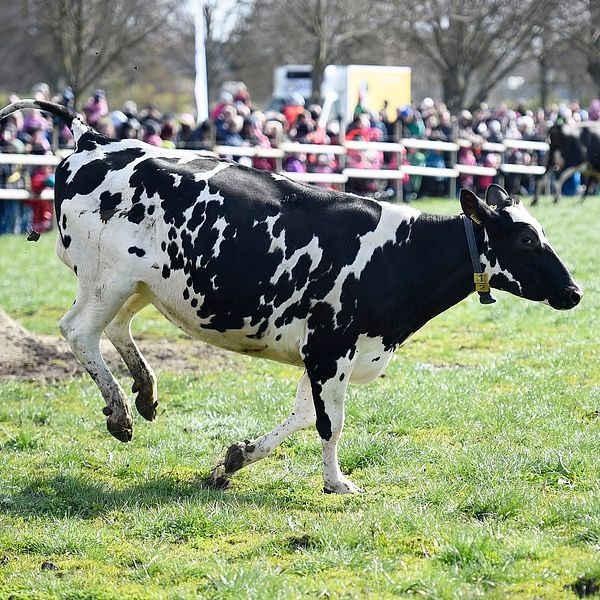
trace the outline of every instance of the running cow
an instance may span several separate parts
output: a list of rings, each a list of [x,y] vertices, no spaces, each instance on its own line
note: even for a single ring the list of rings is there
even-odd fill
[[[600,122],[587,122],[580,124],[556,124],[549,130],[550,145],[545,173],[536,182],[533,204],[537,204],[539,197],[539,186],[552,172],[556,172],[556,178],[554,194],[554,203],[558,202],[560,198],[563,184],[578,171],[582,173],[585,189],[581,198],[582,202],[600,179]]]
[[[156,377],[131,338],[129,322],[148,302],[156,306],[168,319],[189,334],[225,349],[296,365],[303,369],[292,414],[269,434],[230,446],[223,464],[228,474],[269,455],[289,434],[314,424],[322,441],[324,486],[326,492],[353,493],[360,489],[340,472],[337,449],[344,421],[344,402],[348,383],[369,383],[385,370],[395,349],[428,321],[474,292],[474,273],[484,302],[492,301],[485,283],[525,298],[547,303],[558,310],[574,308],[583,294],[549,244],[539,223],[527,213],[521,202],[494,184],[488,188],[485,201],[465,189],[461,191],[462,216],[442,217],[357,196],[299,185],[280,175],[242,167],[228,161],[160,149],[135,140],[114,141],[98,135],[67,109],[53,104],[27,100],[0,110],[0,119],[20,108],[37,108],[61,117],[73,130],[77,149],[56,168],[57,255],[79,278],[77,300],[59,324],[62,333],[103,394],[109,431],[122,442],[132,439],[132,416],[127,396],[105,364],[98,345],[104,330],[123,358],[133,377],[137,409],[145,419],[154,420],[157,406]]]

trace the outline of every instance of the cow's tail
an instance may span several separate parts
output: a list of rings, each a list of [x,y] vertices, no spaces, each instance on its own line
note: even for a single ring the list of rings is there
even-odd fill
[[[84,122],[82,118],[75,113],[64,106],[55,103],[31,99],[25,99],[13,103],[0,110],[0,121],[11,114],[19,110],[26,109],[34,109],[48,112],[61,119],[72,132],[76,143],[82,135],[90,130],[89,126]]]

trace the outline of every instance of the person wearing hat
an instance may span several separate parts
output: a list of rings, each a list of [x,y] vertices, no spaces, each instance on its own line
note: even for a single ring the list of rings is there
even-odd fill
[[[88,100],[84,106],[83,110],[85,114],[88,124],[93,127],[96,127],[100,119],[108,114],[108,107],[104,90],[98,88]]]

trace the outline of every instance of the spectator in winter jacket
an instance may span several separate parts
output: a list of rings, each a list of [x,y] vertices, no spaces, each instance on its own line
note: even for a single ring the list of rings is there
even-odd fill
[[[52,201],[46,200],[34,200],[24,203],[32,208],[32,224],[31,229],[39,233],[47,231],[52,228],[53,212],[53,205]],[[54,189],[54,175],[50,166],[44,165],[37,168],[31,177],[31,190],[34,195],[39,196],[45,189]]]
[[[91,97],[87,100],[83,110],[89,125],[95,128],[101,118],[108,115],[108,106],[104,90],[98,88]]]

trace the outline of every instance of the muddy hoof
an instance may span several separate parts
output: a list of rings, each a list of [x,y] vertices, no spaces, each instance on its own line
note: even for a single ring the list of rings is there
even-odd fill
[[[204,478],[201,482],[202,487],[213,490],[224,490],[230,487],[230,481],[229,477],[225,474],[221,474],[219,467],[216,467],[208,477]]]
[[[148,395],[142,390],[138,395],[135,400],[136,409],[141,416],[146,420],[151,421],[155,420],[157,413],[158,402],[153,400],[152,394]]]
[[[229,447],[226,453],[225,458],[223,463],[226,473],[232,473],[242,468],[244,465],[246,457],[246,443],[239,442]]]
[[[128,442],[132,440],[133,432],[131,427],[124,427],[116,423],[107,420],[107,428],[110,434],[118,440],[122,442]]]

